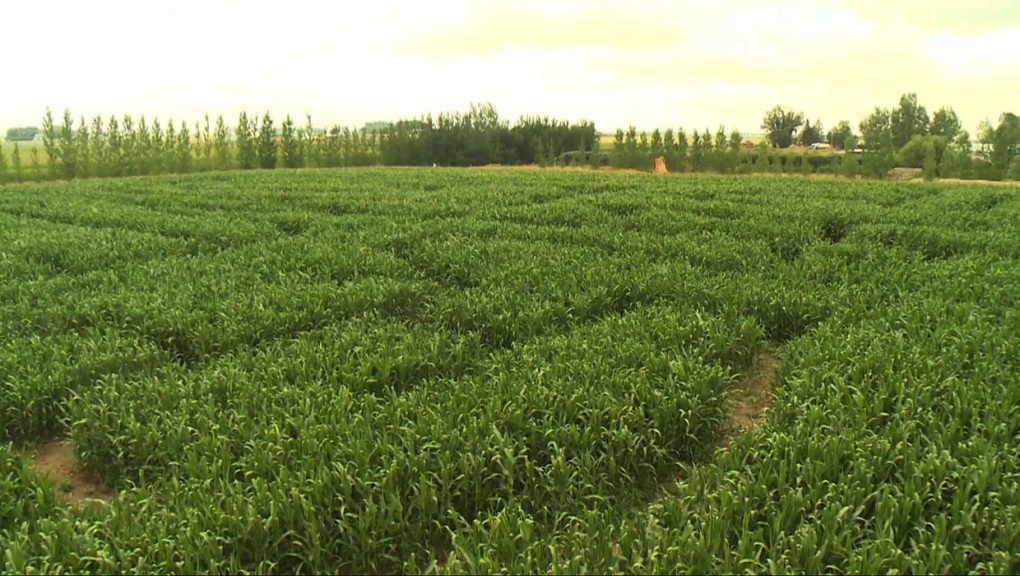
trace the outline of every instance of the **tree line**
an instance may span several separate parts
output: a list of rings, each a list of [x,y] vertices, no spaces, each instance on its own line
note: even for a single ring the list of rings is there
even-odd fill
[[[1011,179],[1020,180],[1020,117],[1008,112],[1001,114],[997,126],[986,120],[980,123],[974,141],[952,107],[941,107],[930,115],[915,93],[901,95],[898,105],[891,108],[877,107],[857,125],[857,134],[848,120],[843,120],[823,136],[820,120],[812,126],[802,113],[776,107],[766,113],[761,126],[770,145],[779,149],[787,148],[796,143],[807,146],[824,141],[838,150],[848,151],[861,148],[867,173],[882,174],[894,166],[923,168],[927,178],[971,178],[991,180]]]
[[[232,127],[220,116],[192,124],[126,115],[75,119],[67,109],[57,123],[50,109],[45,110],[41,128],[26,127],[7,130],[14,145],[9,154],[0,150],[0,183],[35,180],[167,174],[209,170],[349,167],[379,165],[430,166],[473,166],[489,164],[586,165],[651,170],[654,158],[662,157],[671,172],[772,173],[824,173],[855,177],[884,178],[892,166],[922,167],[926,178],[1020,179],[1020,117],[1004,112],[997,125],[981,122],[974,142],[951,107],[943,107],[930,116],[914,94],[904,94],[894,109],[876,108],[855,128],[845,119],[826,133],[820,121],[810,122],[803,113],[776,106],[764,115],[765,142],[750,147],[738,130],[692,131],[665,129],[639,133],[633,126],[615,131],[612,149],[601,150],[601,135],[591,121],[570,122],[542,116],[521,116],[513,124],[499,116],[492,104],[471,104],[466,112],[431,114],[395,122],[370,122],[360,129],[341,127],[315,128],[309,114],[301,127],[288,114],[278,127],[268,112],[260,115],[242,112]],[[791,154],[789,148],[795,144],[806,146],[824,142],[843,154],[807,153]],[[24,154],[18,142],[41,135],[43,154],[33,145]]]
[[[523,116],[513,125],[500,118],[491,104],[472,104],[465,113],[444,113],[396,122],[373,122],[354,130],[336,125],[326,129],[314,127],[309,114],[301,127],[288,114],[278,128],[268,111],[261,116],[241,112],[235,126],[228,126],[222,115],[212,121],[207,113],[203,123],[147,121],[144,115],[136,119],[129,115],[75,119],[68,109],[59,120],[46,108],[40,129],[30,129],[41,135],[43,155],[35,145],[24,154],[17,138],[9,157],[0,150],[0,182],[150,175],[214,170],[296,168],[329,168],[379,165],[464,166],[491,164],[551,164],[566,151],[598,149],[598,136],[591,121],[576,123],[536,116]]]

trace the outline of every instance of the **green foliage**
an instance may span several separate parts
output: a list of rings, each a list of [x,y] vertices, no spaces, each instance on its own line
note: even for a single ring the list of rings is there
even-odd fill
[[[942,107],[933,114],[928,132],[933,136],[940,136],[945,138],[949,144],[953,144],[957,138],[963,131],[962,124],[955,111],[951,108]]]
[[[930,141],[925,142],[924,149],[925,150],[923,163],[924,175],[925,180],[931,181],[937,177],[937,165],[935,145]]]
[[[704,146],[702,137],[698,131],[694,130],[692,133],[690,150],[691,168],[695,172],[703,170]]]
[[[215,168],[218,170],[228,170],[233,168],[232,148],[229,138],[229,131],[221,114],[216,119],[213,137],[212,146],[215,158]]]
[[[89,126],[86,122],[84,117],[80,117],[77,129],[72,139],[74,147],[77,151],[78,159],[75,176],[79,178],[86,178],[95,176],[94,168],[92,158],[93,147],[91,147]]]
[[[144,115],[140,116],[136,130],[135,143],[137,173],[143,175],[149,174],[154,171],[154,167],[152,157],[152,151],[154,147],[153,140],[153,133],[146,121]]]
[[[202,156],[204,160],[209,161],[212,159],[213,147],[213,136],[209,114],[207,112],[204,117],[204,124],[202,130],[202,135],[201,139],[202,143]]]
[[[848,151],[856,148],[857,142],[857,138],[850,123],[845,120],[839,122],[836,126],[827,133],[825,138],[835,149]]]
[[[534,146],[535,154],[535,163],[541,168],[545,168],[550,166],[547,160],[547,155],[544,144],[541,139],[540,139],[535,142]]]
[[[897,155],[899,165],[908,167],[921,168],[925,166],[930,147],[935,157],[936,164],[941,163],[948,145],[947,138],[940,136],[927,135],[929,136],[915,136],[901,149]]]
[[[1020,181],[1020,155],[1019,157],[1014,158],[1011,164],[1010,171],[1008,177],[1012,180],[1016,181]]]
[[[181,121],[174,147],[175,162],[173,171],[178,174],[187,173],[192,170],[192,148],[191,135],[186,123],[187,122]]]
[[[148,164],[150,168],[149,174],[161,174],[165,172],[165,156],[163,152],[165,146],[164,142],[165,136],[163,129],[158,117],[153,119],[151,127],[151,135],[148,148]]]
[[[801,175],[810,175],[814,172],[807,156],[806,155],[801,157],[799,167]]]
[[[281,126],[281,140],[280,145],[284,167],[289,168],[298,168],[302,167],[301,156],[300,141],[298,140],[294,123],[289,113],[285,118]]]
[[[609,162],[609,157],[601,151],[600,135],[596,134],[593,140],[590,154],[588,156],[588,162],[590,167],[594,169],[601,167]]]
[[[278,154],[275,130],[272,120],[268,111],[263,115],[261,126],[258,131],[256,147],[257,164],[260,169],[275,169],[277,165],[277,158]]]
[[[111,115],[107,123],[106,136],[106,145],[103,155],[108,175],[113,176],[120,176],[124,175],[128,158],[125,157],[124,144],[124,136],[121,130],[119,122],[115,115]],[[153,152],[154,159],[150,163],[155,165],[156,173],[161,173],[162,160],[157,148]],[[154,133],[160,129],[158,119],[153,122]],[[159,131],[159,145],[162,146],[163,133]]]
[[[816,124],[812,125],[809,120],[806,120],[804,125],[799,134],[799,141],[802,146],[810,146],[817,143],[821,143],[825,142],[825,134],[823,126],[820,120],[816,120]]]
[[[59,134],[59,140],[57,143],[57,153],[60,169],[59,173],[62,178],[70,180],[74,178],[77,172],[78,166],[78,149],[75,142],[75,138],[74,121],[69,110],[65,109],[63,115],[63,122]]]
[[[11,161],[14,179],[15,182],[19,183],[24,181],[24,174],[19,144],[15,143],[12,150]]]
[[[40,129],[36,127],[16,127],[8,128],[6,132],[6,140],[11,142],[24,141],[30,141],[34,139],[37,134],[40,134]]]
[[[770,158],[769,143],[763,142],[756,146],[756,159],[754,164],[755,172],[762,173],[770,172],[770,163],[769,156]]]
[[[677,179],[598,172],[361,169],[345,171],[260,171],[6,187],[0,197],[0,327],[0,548],[2,573],[874,573],[1017,573],[1020,460],[1017,421],[1020,339],[1011,315],[1020,285],[1017,195],[1001,187],[906,184],[702,175]],[[120,492],[111,502],[81,508],[67,504],[11,443],[68,437],[83,467]],[[727,400],[763,349],[781,358],[761,425],[728,437],[726,450],[714,449],[732,425]]]
[[[124,114],[120,128],[122,134],[120,137],[120,147],[122,159],[121,166],[121,173],[124,175],[137,175],[141,174],[141,165],[143,161],[142,155],[143,153],[140,144],[140,129],[136,126],[132,117],[128,114]]]
[[[655,128],[651,134],[650,147],[649,151],[652,157],[659,157],[663,155],[665,150],[663,140],[662,134],[658,128]]]
[[[923,136],[928,134],[930,121],[926,109],[918,103],[917,95],[913,93],[902,95],[898,106],[891,111],[889,119],[889,125],[891,136],[891,142],[893,149],[901,149],[916,136]]]
[[[36,146],[30,149],[30,163],[32,168],[33,178],[35,180],[41,180],[43,177],[43,170],[42,172],[39,150]]]
[[[6,157],[1,148],[0,151],[0,184],[6,183],[9,179],[7,162]]]
[[[853,179],[857,177],[861,172],[860,160],[857,154],[850,152],[843,155],[841,164],[842,174],[848,178]]]
[[[47,166],[50,178],[55,178],[57,174],[58,160],[56,141],[58,137],[50,108],[46,106],[42,123],[43,143],[47,158]],[[36,172],[37,177],[42,175],[38,172]]]
[[[859,126],[866,151],[887,154],[893,150],[893,144],[891,124],[891,114],[889,110],[876,107],[873,112],[862,121]]]
[[[785,110],[782,106],[777,106],[771,110],[767,112],[762,121],[761,128],[765,131],[766,137],[773,148],[788,148],[793,144],[795,134],[805,122],[803,113]]]
[[[256,119],[249,120],[247,113],[243,111],[239,115],[238,125],[235,132],[235,144],[238,164],[241,169],[246,170],[254,169],[257,165],[256,141]]]
[[[999,123],[991,134],[992,144],[992,151],[989,159],[995,167],[1005,174],[1016,157],[1020,156],[1020,117],[1012,113],[1003,113],[1000,118]]]

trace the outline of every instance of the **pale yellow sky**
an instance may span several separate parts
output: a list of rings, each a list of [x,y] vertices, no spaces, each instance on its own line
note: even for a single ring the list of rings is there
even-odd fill
[[[128,113],[196,120],[205,112],[227,114],[232,122],[241,109],[299,116],[310,110],[317,124],[361,125],[364,121],[412,116],[422,112],[464,110],[470,101],[490,101],[510,120],[525,112],[570,119],[592,118],[604,133],[631,123],[648,130],[657,127],[714,128],[721,124],[757,133],[763,112],[777,104],[793,107],[829,126],[844,118],[855,124],[876,105],[892,107],[903,92],[916,92],[929,111],[952,104],[968,129],[1007,110],[1020,113],[1020,0],[763,0],[434,0],[427,2],[376,0],[370,2],[187,0],[140,2],[133,0],[4,0],[0,45],[5,49],[4,79],[0,89],[0,127],[38,123],[44,106],[90,116]]]

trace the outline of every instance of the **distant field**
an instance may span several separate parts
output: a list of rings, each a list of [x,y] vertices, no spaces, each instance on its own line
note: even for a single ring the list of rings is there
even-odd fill
[[[17,144],[22,154],[30,154],[30,149],[36,147],[40,149],[40,153],[45,157],[43,149],[43,143],[40,141],[32,141],[10,142],[4,140],[0,140],[0,148],[5,154],[9,156],[13,150],[16,144]]]
[[[1018,193],[1004,188],[771,177],[627,174],[597,171],[390,168],[240,172],[6,186],[0,197],[0,573],[864,573],[1020,573],[1020,242]]]

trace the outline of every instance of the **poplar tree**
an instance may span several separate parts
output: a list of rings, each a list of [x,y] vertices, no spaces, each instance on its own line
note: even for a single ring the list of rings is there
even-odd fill
[[[304,159],[304,163],[309,166],[320,167],[315,144],[315,134],[310,113],[306,113],[306,125],[302,133],[302,155]]]
[[[16,182],[22,182],[24,179],[22,163],[19,146],[17,142],[15,142],[11,161]]]
[[[148,155],[150,169],[150,173],[155,174],[160,174],[164,171],[162,152],[164,144],[164,132],[157,116],[152,122],[150,142],[148,150]]]
[[[175,173],[177,170],[177,156],[176,152],[177,140],[177,132],[172,117],[167,122],[163,144],[161,151],[161,155],[164,169],[167,173]]]
[[[135,128],[132,117],[128,114],[124,114],[122,127],[121,148],[123,160],[123,167],[121,171],[123,175],[136,175],[140,173],[139,166],[140,166],[139,135]]]
[[[139,119],[135,141],[136,143],[136,160],[138,173],[144,175],[149,174],[153,170],[152,161],[152,135],[149,127],[143,114]]]
[[[689,147],[688,138],[683,128],[682,127],[678,129],[677,136],[677,160],[679,171],[684,172],[687,170],[687,159]]]
[[[91,124],[90,144],[91,150],[91,155],[94,166],[94,172],[98,177],[108,176],[108,171],[107,160],[105,156],[105,134],[103,128],[103,124],[102,117],[98,114],[93,117]]]
[[[259,168],[264,169],[275,169],[277,165],[277,157],[278,153],[274,125],[272,120],[268,111],[263,114],[261,126],[258,132],[256,153]]]
[[[204,127],[202,133],[202,156],[207,162],[211,160],[212,152],[212,147],[211,128],[209,114],[205,112],[204,121]]]
[[[43,144],[47,157],[47,166],[50,179],[55,178],[57,174],[58,162],[58,156],[56,144],[57,134],[54,124],[52,113],[47,105],[42,124]],[[36,171],[36,178],[41,178],[41,175]],[[31,149],[36,151],[36,148]]]
[[[256,167],[256,159],[254,145],[253,131],[254,121],[250,121],[246,112],[242,111],[239,116],[237,131],[235,137],[237,153],[237,159],[241,169],[248,170],[252,169]]]
[[[218,170],[229,170],[232,166],[231,149],[228,130],[221,114],[217,118],[213,135],[213,150],[215,154],[215,168]]]
[[[58,148],[58,153],[60,165],[60,173],[63,178],[69,180],[75,177],[77,169],[77,150],[75,144],[75,137],[74,122],[71,116],[69,109],[64,109],[63,122],[60,132],[60,140]]]
[[[77,178],[87,178],[95,176],[92,165],[92,148],[90,142],[90,137],[89,126],[86,122],[84,116],[80,116],[79,123],[75,136],[75,146],[78,152]]]
[[[107,160],[109,167],[109,173],[113,176],[123,176],[125,171],[124,166],[125,161],[123,147],[123,135],[120,128],[119,123],[115,115],[111,115],[107,125]]]
[[[0,147],[0,185],[6,183],[8,177],[7,172],[7,163],[6,158],[3,152],[2,147]]]
[[[43,177],[41,167],[41,163],[39,153],[39,149],[36,147],[32,147],[30,150],[30,155],[31,163],[33,171],[33,180],[41,180]]]
[[[177,170],[180,173],[190,173],[192,166],[191,141],[191,135],[186,123],[181,120],[180,129],[177,135],[175,150]]]
[[[281,126],[281,145],[284,167],[292,169],[301,167],[300,156],[300,142],[297,137],[295,126],[293,120],[289,114],[287,114]]]

